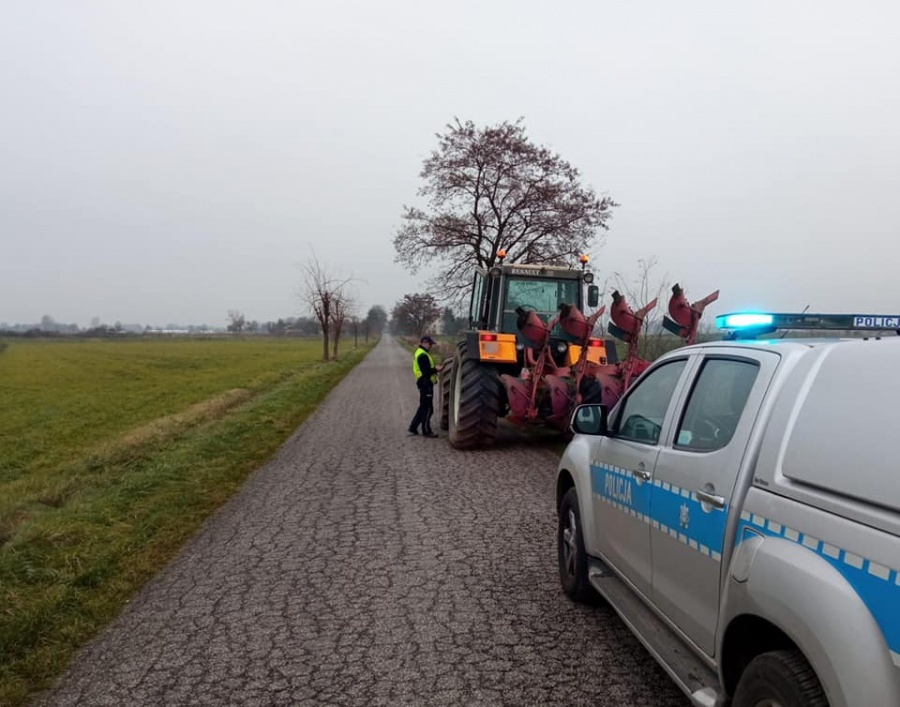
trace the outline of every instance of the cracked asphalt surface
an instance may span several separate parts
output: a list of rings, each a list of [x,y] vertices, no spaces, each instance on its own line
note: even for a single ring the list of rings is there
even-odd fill
[[[79,654],[57,687],[37,701],[43,705],[615,705],[686,707],[688,701],[609,608],[574,606],[561,592],[557,577],[553,496],[556,456],[539,442],[504,433],[494,449],[476,452],[454,451],[445,440],[408,436],[405,431],[417,404],[408,351],[387,337],[337,387],[316,412],[183,549],[179,556],[130,603],[118,620]]]

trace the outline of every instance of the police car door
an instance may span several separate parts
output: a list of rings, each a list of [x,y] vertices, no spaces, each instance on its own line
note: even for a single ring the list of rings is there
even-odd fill
[[[685,357],[667,361],[653,368],[634,386],[614,410],[609,436],[595,438],[591,456],[591,485],[595,536],[588,551],[596,549],[603,558],[639,591],[649,597],[651,573],[649,521],[652,478],[661,440],[672,408],[672,403],[689,360]]]
[[[679,405],[657,461],[653,486],[651,532],[653,602],[701,649],[709,655],[714,653],[724,538],[736,479],[763,396],[779,359],[777,354],[757,349],[723,348],[705,349]]]

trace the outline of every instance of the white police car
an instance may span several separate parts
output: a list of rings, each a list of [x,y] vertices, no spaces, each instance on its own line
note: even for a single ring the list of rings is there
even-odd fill
[[[575,436],[562,457],[557,478],[559,574],[564,591],[572,600],[585,601],[598,594],[606,599],[696,705],[732,704],[736,707],[900,706],[900,363],[900,341],[891,330],[889,339],[732,340],[696,345],[670,352],[655,362],[609,413],[601,405],[581,405],[572,417]],[[899,319],[874,315],[747,315],[719,317],[720,325],[770,331],[779,328],[894,329]]]

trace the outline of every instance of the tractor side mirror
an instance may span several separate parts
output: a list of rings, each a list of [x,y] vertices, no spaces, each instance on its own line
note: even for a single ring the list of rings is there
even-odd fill
[[[590,285],[588,288],[588,306],[594,308],[598,306],[599,302],[599,287],[596,285]]]
[[[578,406],[573,413],[571,424],[572,431],[578,434],[582,434],[598,436],[606,436],[608,433],[608,406],[600,404],[584,404]]]

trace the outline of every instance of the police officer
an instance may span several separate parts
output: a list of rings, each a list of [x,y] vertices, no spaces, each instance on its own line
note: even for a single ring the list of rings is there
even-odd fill
[[[434,438],[439,436],[431,429],[431,419],[433,412],[433,405],[434,385],[437,381],[437,373],[441,367],[435,365],[430,352],[435,342],[430,336],[423,336],[413,355],[413,371],[419,391],[419,407],[408,429],[409,433],[415,435],[419,434],[418,428],[421,426],[423,436]]]

